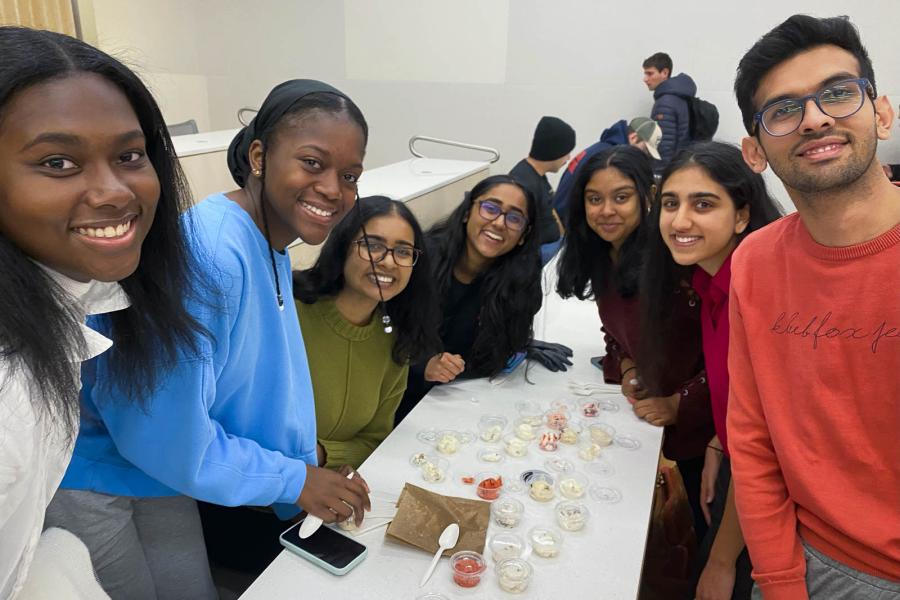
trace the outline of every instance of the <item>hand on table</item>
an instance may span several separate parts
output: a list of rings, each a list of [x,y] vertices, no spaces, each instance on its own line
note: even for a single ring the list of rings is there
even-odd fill
[[[307,465],[307,477],[299,498],[296,503],[308,513],[320,518],[326,523],[341,522],[353,517],[357,527],[361,524],[365,511],[371,510],[367,484],[358,473],[351,479],[347,479],[347,475],[353,470],[346,465],[336,472],[328,469]]]
[[[460,355],[443,352],[429,359],[426,365],[424,373],[424,377],[426,381],[445,383],[452,381],[464,371],[465,367],[465,362]]]
[[[680,400],[680,394],[677,393],[670,396],[662,397],[652,397],[641,399],[636,399],[633,397],[626,397],[632,406],[636,416],[655,426],[665,426],[677,424],[678,407]]]

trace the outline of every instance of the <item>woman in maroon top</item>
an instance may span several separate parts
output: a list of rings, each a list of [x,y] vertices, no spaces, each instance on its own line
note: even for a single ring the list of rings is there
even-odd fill
[[[728,301],[731,255],[744,236],[781,217],[780,209],[768,194],[763,179],[746,165],[738,148],[717,142],[692,145],[677,155],[664,174],[660,186],[660,199],[655,203],[648,219],[648,236],[642,284],[642,333],[655,339],[671,338],[680,318],[665,306],[668,290],[688,280],[701,301],[702,340],[716,434],[709,441],[704,468],[702,494],[704,513],[711,521],[708,533],[702,542],[695,570],[698,579],[696,598],[702,600],[750,599],[751,590],[750,564],[738,523],[731,486],[725,423],[728,397]],[[666,367],[667,356],[650,346],[642,349],[641,358],[648,381]],[[711,509],[706,505],[714,499]]]
[[[665,302],[673,307],[680,316],[675,343],[664,349],[667,359],[666,375],[651,388],[643,384],[642,370],[636,362],[640,331],[638,292],[648,210],[654,187],[650,160],[642,151],[629,146],[614,146],[578,165],[572,190],[565,245],[560,259],[557,291],[562,297],[593,298],[597,303],[606,344],[606,355],[603,359],[604,380],[608,383],[621,383],[623,393],[632,403],[636,414],[651,423],[666,428],[663,448],[664,456],[678,463],[693,512],[698,537],[704,535],[706,527],[700,504],[700,480],[706,444],[714,434],[702,358],[698,303],[687,287],[673,290]]]

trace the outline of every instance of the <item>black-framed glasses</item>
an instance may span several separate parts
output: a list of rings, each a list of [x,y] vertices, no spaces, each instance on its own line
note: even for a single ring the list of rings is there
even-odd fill
[[[789,135],[798,129],[804,117],[807,103],[812,100],[821,112],[835,119],[847,118],[858,112],[863,105],[866,97],[875,98],[874,88],[867,78],[840,80],[825,86],[816,93],[799,98],[792,98],[776,101],[762,108],[762,110],[754,115],[754,122],[761,125],[770,136],[779,137]]]
[[[394,261],[398,266],[405,267],[411,267],[415,265],[423,250],[407,245],[399,245],[392,248],[380,242],[373,241],[363,238],[355,241],[360,258],[378,263],[384,260],[389,253],[392,254]]]
[[[504,219],[504,223],[507,228],[513,231],[520,231],[524,230],[528,223],[528,219],[519,209],[511,209],[504,212],[501,205],[491,200],[482,200],[478,202],[479,208],[479,215],[486,220],[490,221],[494,221],[503,215]]]

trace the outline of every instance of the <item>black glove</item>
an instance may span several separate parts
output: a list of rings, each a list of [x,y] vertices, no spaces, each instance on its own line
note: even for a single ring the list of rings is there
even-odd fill
[[[565,345],[549,342],[545,342],[538,340],[532,340],[526,348],[526,354],[527,358],[538,362],[552,372],[564,371],[573,364],[570,359],[573,355],[573,351]]]

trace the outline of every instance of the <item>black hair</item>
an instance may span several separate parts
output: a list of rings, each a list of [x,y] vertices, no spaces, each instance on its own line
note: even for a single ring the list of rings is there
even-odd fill
[[[592,298],[606,290],[610,284],[615,283],[619,294],[624,298],[632,297],[637,294],[647,219],[653,188],[652,165],[648,156],[638,149],[627,145],[617,145],[600,152],[582,163],[577,168],[570,198],[565,244],[559,261],[557,291],[564,298],[574,296],[582,300]],[[640,220],[637,227],[625,240],[620,250],[618,262],[614,269],[610,253],[613,246],[594,232],[587,223],[584,199],[584,191],[594,173],[607,168],[614,168],[633,181],[637,192],[640,211]]]
[[[365,223],[383,215],[397,215],[407,222],[413,230],[415,248],[423,249],[424,235],[419,223],[404,203],[382,196],[372,196],[357,200],[357,210],[351,210],[330,233],[313,267],[302,271],[295,271],[293,277],[295,298],[306,304],[313,304],[322,297],[337,295],[344,287],[344,269],[349,253],[356,251],[354,241]],[[423,252],[414,266],[407,287],[396,296],[385,302],[385,308],[396,328],[392,354],[393,360],[399,364],[425,360],[440,351],[438,304],[428,254]]]
[[[512,185],[519,189],[526,199],[529,223],[523,234],[523,243],[492,262],[487,271],[479,276],[483,279],[478,331],[466,364],[466,374],[476,377],[493,376],[501,372],[513,354],[524,350],[533,337],[532,329],[533,319],[542,304],[541,279],[541,266],[538,235],[534,227],[537,211],[536,200],[529,190],[510,175],[493,175],[479,182],[466,194],[462,203],[444,220],[430,229],[426,235],[426,250],[430,252],[439,298],[446,299],[452,281],[454,268],[464,257],[467,245],[466,222],[474,202],[495,187],[502,184]]]
[[[732,145],[719,142],[704,142],[691,145],[678,153],[664,171],[648,220],[645,261],[641,277],[641,327],[639,361],[643,383],[651,391],[658,389],[672,360],[665,349],[677,346],[667,337],[679,329],[672,323],[676,307],[672,301],[673,293],[685,291],[689,288],[695,266],[681,266],[675,262],[660,233],[661,194],[667,180],[675,173],[685,168],[698,167],[727,191],[737,210],[749,207],[749,225],[738,237],[738,243],[751,233],[780,218],[782,214],[780,206],[769,194],[762,176],[752,171],[743,159],[740,149]]]
[[[0,119],[4,107],[19,93],[32,86],[85,73],[97,74],[116,86],[128,100],[137,117],[146,140],[147,155],[160,181],[160,195],[154,219],[142,247],[140,262],[135,272],[120,282],[131,301],[131,307],[100,318],[116,347],[107,354],[111,377],[133,400],[140,401],[156,383],[160,359],[173,358],[181,343],[195,344],[194,334],[204,330],[184,307],[199,276],[188,251],[186,233],[179,215],[191,205],[191,196],[158,105],[141,80],[120,62],[88,44],[62,34],[16,27],[0,27]],[[85,348],[77,310],[59,287],[7,237],[0,233],[0,268],[6,281],[0,288],[0,356],[29,371],[36,392],[35,407],[72,430],[78,422],[78,370],[70,361],[71,351]]]
[[[807,50],[824,45],[838,46],[852,54],[859,63],[860,77],[866,78],[872,84],[873,94],[877,88],[872,63],[855,27],[846,16],[826,18],[818,18],[807,15],[798,14],[790,17],[758,40],[739,62],[734,88],[744,125],[749,134],[754,132],[754,115],[759,109],[753,100],[762,79],[776,66]]]
[[[668,69],[670,76],[672,72],[673,65],[671,57],[667,54],[662,52],[657,52],[652,55],[643,61],[642,68],[646,69],[650,68],[654,68],[661,72],[664,69]]]
[[[261,142],[263,149],[263,156],[260,179],[260,211],[272,269],[276,287],[276,293],[279,306],[283,306],[283,298],[280,280],[275,262],[274,251],[271,245],[266,204],[266,156],[273,140],[286,129],[317,112],[333,115],[345,114],[360,127],[363,134],[364,147],[368,140],[368,125],[360,109],[347,97],[333,92],[313,92],[303,96],[295,102],[277,119],[260,131],[256,132],[256,138]]]

